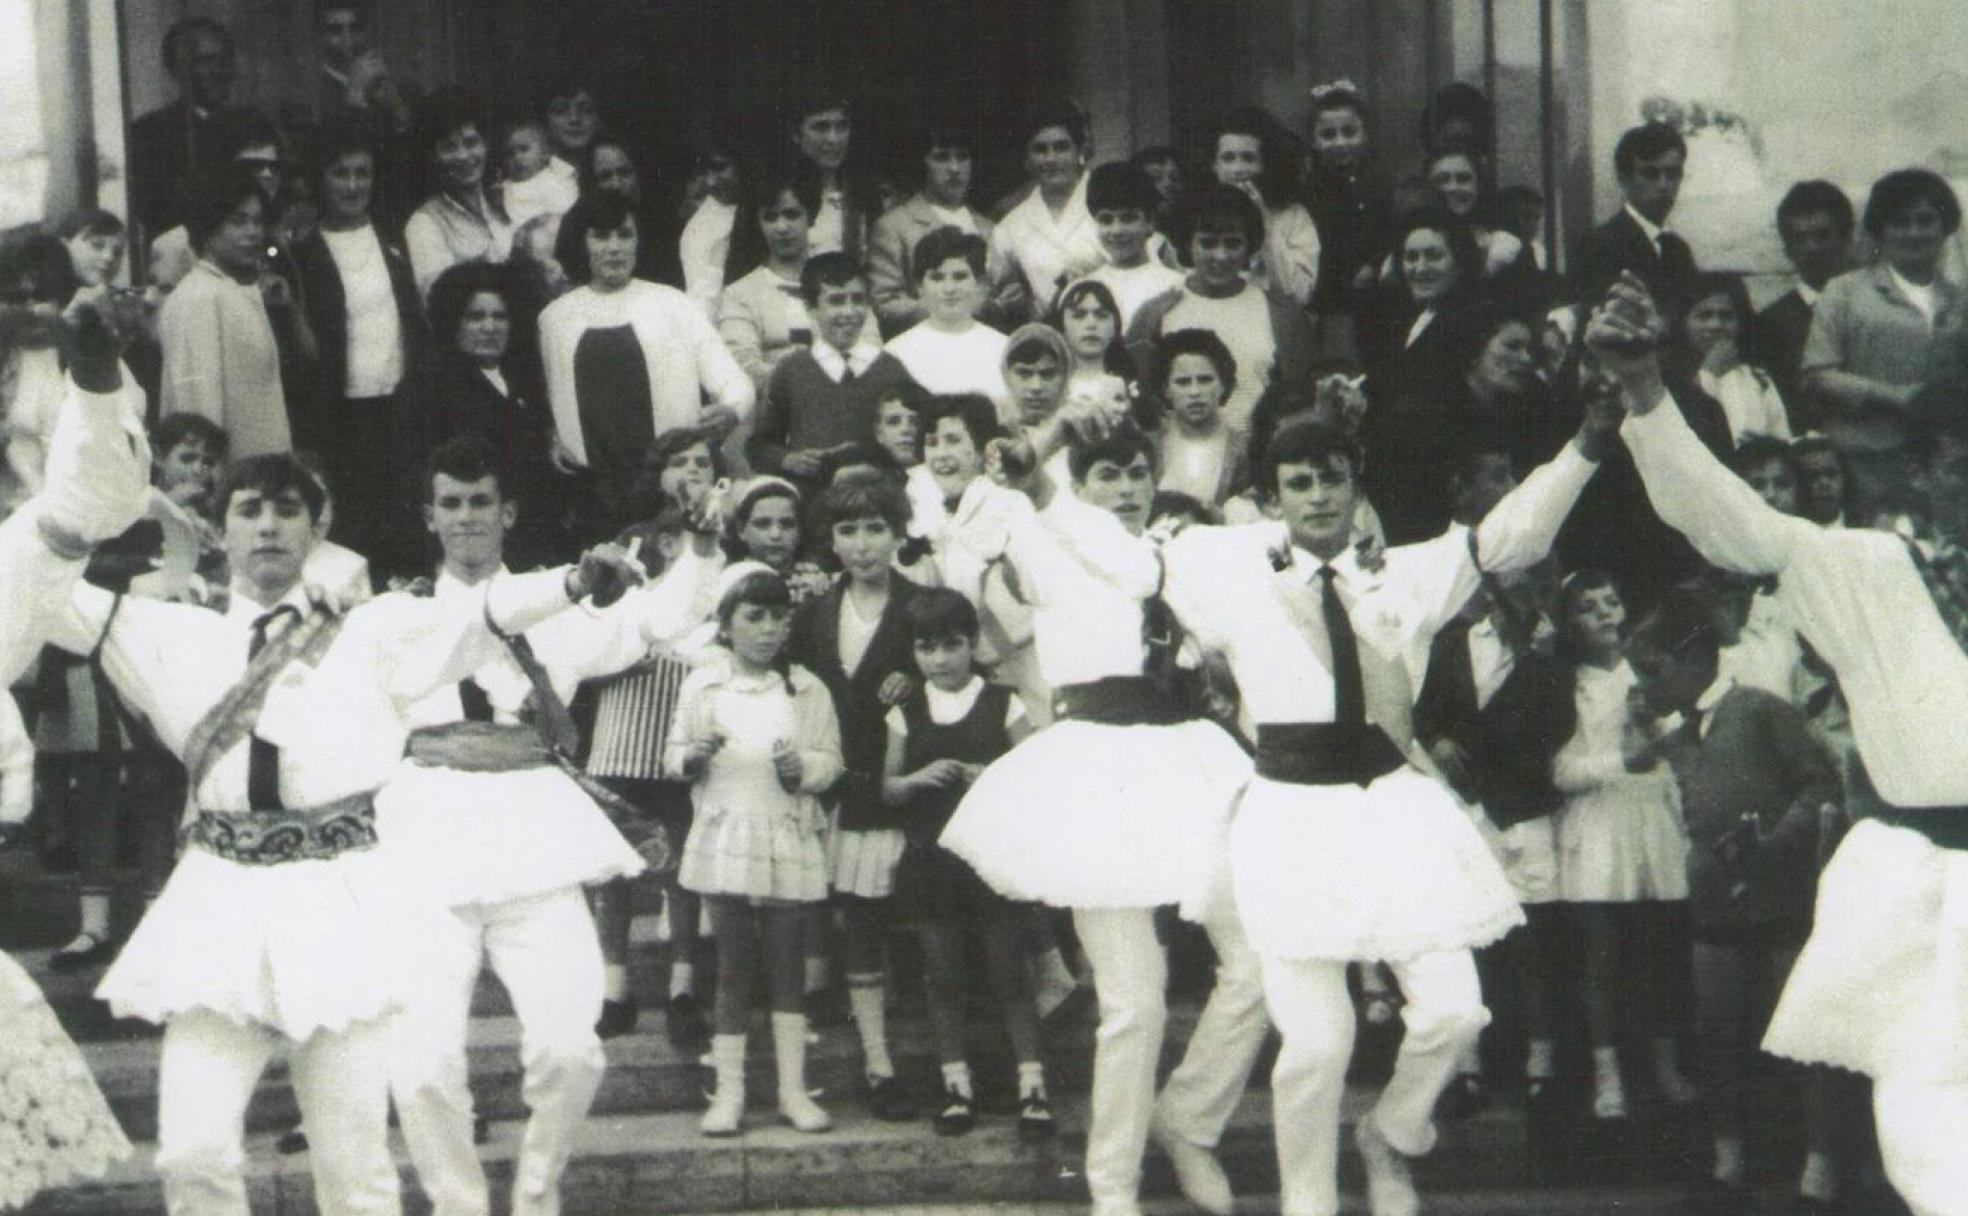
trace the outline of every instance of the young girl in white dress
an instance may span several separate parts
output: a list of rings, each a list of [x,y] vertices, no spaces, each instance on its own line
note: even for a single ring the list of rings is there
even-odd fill
[[[1575,661],[1578,731],[1554,759],[1554,781],[1568,801],[1558,820],[1560,888],[1564,901],[1576,905],[1585,945],[1585,995],[1594,1066],[1594,1115],[1603,1120],[1625,1118],[1627,1106],[1617,1050],[1617,1011],[1624,991],[1643,992],[1647,999],[1626,1004],[1629,1011],[1649,1011],[1653,1074],[1661,1095],[1676,1105],[1693,1099],[1693,1090],[1680,1072],[1674,1030],[1688,999],[1690,961],[1675,945],[1674,923],[1686,915],[1688,844],[1676,779],[1661,758],[1661,740],[1643,710],[1631,709],[1637,679],[1621,654],[1626,612],[1617,587],[1603,572],[1577,571],[1563,586],[1560,627],[1563,651]],[[1629,989],[1625,974],[1630,967],[1647,969]]]
[[[807,1024],[802,1008],[802,928],[807,906],[825,900],[828,887],[820,795],[842,774],[839,730],[830,696],[818,678],[786,661],[792,599],[784,578],[762,563],[744,560],[726,570],[720,581],[717,607],[718,639],[731,661],[701,665],[683,685],[665,756],[665,768],[693,784],[694,820],[684,849],[679,881],[706,899],[716,946],[719,977],[713,1020],[712,1054],[717,1076],[716,1091],[700,1126],[707,1136],[735,1135],[743,1122],[745,1050],[754,983],[763,970],[769,987],[780,1116],[800,1131],[824,1132],[832,1122],[808,1094],[804,1070]]]

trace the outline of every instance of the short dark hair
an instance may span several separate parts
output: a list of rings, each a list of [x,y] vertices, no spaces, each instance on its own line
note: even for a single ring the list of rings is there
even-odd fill
[[[1487,155],[1493,146],[1494,108],[1488,96],[1478,87],[1465,81],[1452,81],[1439,89],[1425,104],[1421,122],[1421,134],[1424,145],[1432,153],[1450,150],[1466,151],[1476,156]],[[1445,146],[1441,137],[1441,128],[1454,119],[1469,123],[1476,131],[1474,142],[1452,141]]]
[[[1332,85],[1313,92],[1308,113],[1309,122],[1314,126],[1320,114],[1340,110],[1351,110],[1365,122],[1369,116],[1369,109],[1363,95],[1358,89],[1344,85]]]
[[[1343,460],[1356,481],[1363,469],[1364,454],[1358,442],[1335,428],[1315,419],[1298,418],[1286,421],[1276,431],[1267,445],[1255,471],[1254,483],[1261,494],[1275,498],[1278,493],[1278,469],[1285,463],[1325,466],[1336,460]]]
[[[1478,288],[1484,276],[1484,257],[1469,223],[1437,203],[1406,212],[1396,220],[1392,233],[1392,248],[1397,276],[1401,273],[1401,253],[1409,236],[1416,231],[1426,230],[1440,233],[1447,243],[1456,273],[1455,291],[1466,294]]]
[[[1063,128],[1077,148],[1084,150],[1088,141],[1089,121],[1085,110],[1076,102],[1066,97],[1050,97],[1040,101],[1029,110],[1019,130],[1021,154],[1025,146],[1044,130],[1054,127]]]
[[[218,458],[223,461],[229,448],[229,437],[222,427],[204,415],[188,412],[179,412],[161,417],[151,430],[151,446],[154,453],[161,458],[183,443],[194,440],[201,443]]]
[[[904,534],[911,514],[908,499],[899,485],[887,478],[853,479],[831,486],[823,492],[817,505],[817,521],[828,532],[841,523],[873,518],[881,518],[898,538]]]
[[[483,138],[490,136],[481,103],[475,95],[460,87],[445,87],[433,91],[423,102],[419,149],[426,158],[433,155],[437,146],[454,133],[469,127],[476,129]]]
[[[1651,160],[1676,151],[1685,158],[1688,149],[1685,140],[1678,130],[1663,122],[1651,121],[1629,129],[1622,134],[1614,149],[1614,166],[1617,175],[1623,176],[1632,172],[1641,160]]]
[[[806,540],[806,527],[801,511],[802,502],[800,492],[788,482],[775,478],[767,478],[746,489],[726,521],[725,545],[728,553],[741,556],[745,551],[741,534],[759,503],[780,497],[794,504],[795,518],[799,521],[802,543]]]
[[[543,114],[554,101],[569,99],[584,93],[598,103],[600,99],[592,82],[580,67],[566,67],[552,73],[542,81],[534,95],[535,108]]]
[[[308,143],[308,173],[310,182],[319,188],[328,171],[342,158],[357,154],[369,154],[373,165],[377,158],[376,142],[370,126],[346,117],[325,122]]]
[[[1780,235],[1785,224],[1811,215],[1824,214],[1830,217],[1842,238],[1849,240],[1854,234],[1856,221],[1853,206],[1843,190],[1829,181],[1816,179],[1796,183],[1789,188],[1777,208],[1776,221]]]
[[[275,453],[242,458],[228,465],[221,481],[217,500],[220,516],[226,515],[233,495],[243,492],[255,492],[270,500],[293,491],[301,497],[312,520],[318,522],[326,503],[326,490],[321,480],[291,454]]]
[[[677,505],[665,498],[661,489],[661,478],[671,459],[694,446],[704,445],[710,455],[713,478],[723,478],[727,471],[717,434],[708,428],[694,427],[675,427],[664,431],[651,440],[643,453],[638,472],[629,495],[630,508],[640,517],[649,518],[656,516],[667,506]]]
[[[1756,316],[1743,275],[1718,271],[1701,271],[1695,278],[1693,288],[1686,296],[1686,307],[1681,320],[1685,331],[1686,317],[1699,302],[1713,295],[1722,295],[1728,298],[1737,315],[1737,340],[1742,342]]]
[[[980,279],[985,275],[989,248],[983,238],[973,233],[967,233],[953,226],[946,225],[932,230],[917,242],[913,251],[912,272],[916,285],[920,284],[927,273],[954,259],[964,260]]]
[[[1940,212],[1945,233],[1951,235],[1960,228],[1962,216],[1959,200],[1945,179],[1928,169],[1907,168],[1890,172],[1878,179],[1872,186],[1864,212],[1863,224],[1866,234],[1876,240],[1883,237],[1887,224],[1920,202],[1930,203]]]
[[[1185,516],[1196,522],[1207,524],[1220,524],[1220,516],[1212,507],[1190,494],[1173,490],[1158,490],[1152,498],[1149,510],[1149,522],[1168,516]]]
[[[473,297],[481,293],[493,293],[505,301],[517,332],[521,323],[521,311],[526,288],[524,279],[509,263],[463,262],[448,268],[440,274],[431,287],[427,309],[433,335],[442,349],[454,343],[466,308]]]
[[[248,199],[266,202],[257,184],[249,173],[235,166],[226,165],[195,177],[187,186],[183,216],[183,223],[192,248],[202,254],[210,241],[227,219]]]
[[[833,82],[822,82],[805,87],[790,97],[782,112],[786,129],[794,131],[809,118],[815,115],[838,109],[852,117],[853,105],[846,92]]]
[[[317,20],[325,13],[333,11],[354,11],[366,21],[370,19],[371,13],[370,0],[316,0],[315,13]]]
[[[979,143],[978,128],[974,119],[966,113],[942,112],[932,114],[916,128],[912,149],[919,159],[926,157],[935,149],[944,148],[962,150],[975,156]]]
[[[1752,433],[1741,436],[1730,459],[1730,467],[1741,477],[1746,477],[1751,470],[1773,461],[1781,462],[1789,468],[1794,478],[1801,481],[1794,451],[1789,443],[1766,434]]]
[[[423,502],[433,502],[436,475],[443,475],[462,482],[474,482],[487,477],[495,479],[501,499],[506,498],[505,481],[500,468],[498,456],[490,446],[476,435],[460,434],[445,440],[432,449],[425,459],[420,488]]]
[[[1138,457],[1146,457],[1151,468],[1157,463],[1154,445],[1147,435],[1131,421],[1122,421],[1097,442],[1089,444],[1075,439],[1069,446],[1068,465],[1072,480],[1082,483],[1096,464],[1110,462],[1125,469]]]
[[[800,276],[800,290],[803,301],[809,307],[817,306],[823,289],[830,287],[841,287],[857,281],[867,284],[868,278],[867,271],[850,255],[841,251],[831,251],[813,255],[802,268]]]
[[[1090,212],[1136,210],[1152,218],[1160,206],[1160,196],[1143,168],[1131,161],[1105,162],[1093,168],[1088,175],[1086,202]]]
[[[25,226],[0,236],[0,283],[9,287],[22,278],[29,279],[31,298],[65,307],[81,284],[68,250],[59,239],[31,226]]]
[[[979,617],[975,606],[961,593],[948,588],[930,587],[920,589],[910,600],[905,610],[912,643],[916,644],[960,638],[976,643],[980,632]]]
[[[1004,436],[996,407],[989,398],[977,393],[931,395],[919,408],[922,432],[926,438],[944,418],[958,418],[981,454],[987,442]]]
[[[63,240],[70,240],[82,235],[120,237],[126,232],[126,225],[120,217],[100,207],[86,207],[76,211],[62,224],[57,233]]]
[[[766,570],[758,570],[742,576],[721,597],[716,607],[716,616],[721,630],[728,627],[739,606],[753,605],[790,611],[792,604],[790,588],[786,580],[778,573]]]
[[[203,16],[183,17],[172,24],[165,33],[161,46],[161,58],[167,74],[175,75],[178,61],[190,40],[199,35],[213,35],[223,42],[229,52],[236,52],[236,43],[226,26],[214,19]]]
[[[1692,659],[1709,665],[1716,662],[1722,641],[1712,597],[1692,587],[1684,585],[1669,588],[1653,608],[1634,629],[1628,639],[1630,645],[1677,658]]]
[[[556,241],[556,254],[571,282],[584,286],[592,280],[593,272],[587,249],[587,237],[594,232],[618,231],[625,223],[638,222],[638,240],[643,239],[635,207],[625,198],[611,192],[596,192],[577,201],[563,216],[560,234]]]
[[[1171,235],[1180,256],[1187,260],[1191,243],[1198,231],[1234,226],[1245,236],[1252,256],[1260,251],[1265,238],[1265,218],[1257,203],[1241,190],[1212,180],[1187,192],[1177,204],[1170,219]]]
[[[1165,392],[1169,375],[1177,358],[1186,355],[1203,356],[1211,362],[1223,384],[1226,397],[1235,390],[1237,367],[1235,357],[1218,334],[1211,330],[1191,327],[1162,333],[1156,337],[1153,347],[1153,389],[1158,393]]]
[[[1264,197],[1274,205],[1284,202],[1293,191],[1296,163],[1299,158],[1296,142],[1278,119],[1262,108],[1246,106],[1235,109],[1216,122],[1207,132],[1206,159],[1212,163],[1219,150],[1221,138],[1226,135],[1243,135],[1257,140],[1263,167],[1257,179],[1257,184]]]

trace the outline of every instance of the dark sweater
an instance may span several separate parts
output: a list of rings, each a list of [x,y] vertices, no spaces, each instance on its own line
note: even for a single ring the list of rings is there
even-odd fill
[[[1684,730],[1668,752],[1679,783],[1690,841],[1689,878],[1697,936],[1710,942],[1795,944],[1810,932],[1818,856],[1817,807],[1838,800],[1841,784],[1829,758],[1796,708],[1764,691],[1737,686],[1723,696],[1709,711],[1707,731]],[[1765,840],[1745,848],[1744,816],[1757,818]]]
[[[839,384],[827,375],[810,351],[802,349],[785,357],[773,372],[758,408],[746,452],[757,470],[782,475],[784,458],[790,451],[828,448],[847,443],[871,442],[879,402],[897,391],[920,392],[900,361],[883,351],[862,374]]]

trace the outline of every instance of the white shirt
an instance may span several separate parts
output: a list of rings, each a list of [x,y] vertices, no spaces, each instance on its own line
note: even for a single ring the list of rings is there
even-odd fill
[[[850,591],[843,593],[836,642],[843,671],[851,675],[857,671],[881,623],[882,610],[878,609],[872,617],[864,617],[854,595]]]
[[[15,698],[9,694],[0,697],[0,825],[25,823],[33,807],[35,750],[27,733]]]
[[[1635,209],[1629,202],[1623,205],[1623,210],[1640,228],[1649,241],[1659,251],[1662,237],[1673,231],[1664,225],[1657,225]]]
[[[858,339],[852,349],[846,352],[841,351],[816,333],[808,351],[824,373],[838,385],[850,369],[856,377],[865,375],[868,369],[883,352],[882,346],[865,335]]]
[[[1698,716],[1697,734],[1700,739],[1706,740],[1713,726],[1713,709],[1723,698],[1736,687],[1736,680],[1728,673],[1719,673],[1717,677],[1698,699],[1694,708]]]
[[[1002,361],[1009,342],[1005,335],[986,325],[974,322],[961,333],[948,333],[924,320],[889,341],[886,350],[896,357],[919,385],[934,394],[981,393],[993,401],[1003,418],[1011,406],[1009,391],[1003,375]]]
[[[1903,293],[1931,327],[1935,323],[1941,304],[1939,293],[1934,282],[1917,285],[1903,276],[1887,262],[1887,270],[1897,288]]]
[[[1220,425],[1217,433],[1199,438],[1191,438],[1175,427],[1168,428],[1163,441],[1162,466],[1156,489],[1188,494],[1207,506],[1215,506],[1225,466],[1232,457],[1227,446],[1232,432]]]
[[[1141,602],[1155,593],[1162,579],[1153,541],[1129,534],[1113,515],[1067,494],[1057,494],[1043,512],[1013,507],[1007,514],[1002,551],[1016,569],[1021,587],[1033,608],[1035,652],[1045,683],[1054,688],[1116,676],[1139,676],[1144,668]]]
[[[522,630],[567,607],[563,569],[496,579],[478,595],[459,602],[387,594],[351,610],[317,667],[295,662],[278,676],[262,707],[253,732],[281,749],[279,773],[281,798],[290,807],[312,807],[381,787],[402,757],[413,704],[437,688],[455,683],[497,657],[503,647],[490,626]],[[116,609],[114,596],[98,587],[80,585],[55,591],[62,599],[52,622],[52,642],[72,653],[87,654],[108,629],[101,651],[105,670],[123,698],[152,725],[167,748],[183,759],[190,732],[245,674],[254,624],[267,609],[236,593],[224,615],[196,607],[128,598]],[[248,810],[248,748],[244,739],[214,763],[193,794],[197,807],[216,811]],[[303,603],[298,587],[287,603]]]
[[[322,235],[342,283],[348,324],[344,397],[357,400],[387,396],[395,391],[403,375],[404,355],[400,318],[381,242],[372,224],[345,231],[322,230]]]
[[[982,678],[974,674],[965,685],[954,691],[945,690],[932,683],[925,683],[924,691],[928,716],[933,723],[947,726],[961,721],[971,712],[986,686]],[[1016,692],[1007,697],[1007,708],[1003,725],[1008,732],[1027,719],[1024,706]],[[908,735],[907,722],[901,706],[890,708],[884,719],[891,735],[906,739]]]
[[[1622,432],[1658,513],[1712,563],[1743,573],[1780,575],[1776,597],[1798,629],[1836,673],[1848,704],[1858,749],[1874,786],[1891,805],[1907,808],[1968,805],[1968,683],[1968,657],[1950,634],[1900,538],[1875,530],[1827,529],[1774,510],[1707,453],[1666,395],[1645,415],[1629,417]]]
[[[1775,385],[1757,369],[1745,364],[1739,364],[1718,377],[1704,367],[1698,373],[1699,386],[1721,405],[1731,431],[1732,439],[1739,442],[1745,435],[1760,434],[1788,442],[1792,437],[1786,406]]]
[[[1108,263],[1085,276],[1085,280],[1099,282],[1107,286],[1114,296],[1120,312],[1120,332],[1126,335],[1139,308],[1150,300],[1181,288],[1186,280],[1182,272],[1149,257],[1137,266],[1124,269]]]
[[[1286,545],[1285,525],[1268,521],[1239,527],[1187,529],[1163,549],[1168,574],[1164,594],[1184,625],[1201,643],[1224,651],[1254,722],[1330,722],[1334,714],[1333,676],[1294,624],[1276,587],[1271,554]],[[1405,670],[1413,690],[1421,687],[1432,637],[1459,611],[1480,584],[1466,529],[1458,524],[1434,539],[1388,549],[1379,571],[1363,571],[1352,548],[1335,559],[1336,585],[1363,651],[1368,647]],[[1523,568],[1541,560],[1596,467],[1569,444],[1557,457],[1532,473],[1490,512],[1476,531],[1486,570],[1497,572]],[[1283,577],[1313,580],[1319,560],[1299,551]]]
[[[1040,190],[1035,189],[1005,216],[992,233],[991,244],[1001,263],[1015,268],[1023,275],[1039,314],[1048,311],[1064,284],[1091,272],[1105,261],[1095,224],[1086,203],[1087,175],[1083,173],[1058,217],[1054,217]]]
[[[688,296],[702,306],[707,317],[715,314],[724,284],[725,267],[736,216],[736,206],[707,196],[685,224],[679,239],[679,252]]]
[[[1795,628],[1775,594],[1759,590],[1751,600],[1748,617],[1737,643],[1719,651],[1719,670],[1746,686],[1761,689],[1796,704],[1802,655]]]

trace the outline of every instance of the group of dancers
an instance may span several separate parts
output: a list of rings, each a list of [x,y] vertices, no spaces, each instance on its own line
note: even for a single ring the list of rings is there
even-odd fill
[[[804,1086],[797,911],[840,881],[843,849],[899,852],[894,878],[926,925],[997,924],[993,971],[1011,971],[1002,908],[1026,900],[1071,910],[1099,1001],[1085,1173],[1095,1216],[1133,1216],[1149,1139],[1169,1154],[1184,1196],[1212,1214],[1232,1211],[1232,1187],[1214,1152],[1271,1025],[1283,1036],[1270,1087],[1284,1214],[1336,1214],[1342,1099],[1354,1028],[1347,964],[1385,962],[1403,988],[1405,1035],[1391,1078],[1354,1130],[1374,1216],[1420,1212],[1411,1164],[1435,1145],[1434,1106],[1488,1019],[1472,953],[1524,921],[1509,881],[1482,834],[1414,741],[1412,663],[1488,578],[1536,564],[1612,445],[1625,443],[1661,516],[1718,566],[1765,577],[1847,694],[1860,759],[1887,809],[1854,827],[1822,878],[1816,926],[1768,1032],[1772,1052],[1870,1074],[1887,1173],[1917,1216],[1968,1213],[1968,860],[1968,658],[1961,602],[1918,553],[1889,533],[1821,527],[1771,510],[1693,437],[1660,379],[1660,314],[1630,275],[1592,312],[1586,347],[1622,390],[1593,404],[1573,440],[1470,526],[1384,550],[1355,543],[1362,452],[1342,427],[1316,413],[1281,424],[1253,476],[1275,517],[1235,527],[1149,525],[1155,455],[1116,402],[1076,397],[1013,440],[957,400],[925,409],[928,466],[949,509],[929,539],[944,588],[916,592],[905,615],[919,681],[893,702],[874,799],[924,812],[896,837],[825,844],[817,798],[848,769],[825,675],[795,664],[788,585],[768,564],[719,560],[715,495],[693,484],[685,536],[656,580],[631,545],[599,544],[570,567],[515,575],[499,550],[514,513],[494,469],[470,443],[439,449],[426,476],[426,520],[446,555],[429,594],[393,593],[351,608],[302,582],[321,494],[287,456],[238,461],[219,491],[234,594],[225,613],[116,596],[79,581],[85,556],[143,510],[148,456],[101,317],[78,304],[67,401],[41,494],[0,529],[0,635],[16,672],[43,641],[92,657],[191,774],[183,859],[99,989],[116,1013],[163,1024],[157,1166],[173,1213],[244,1214],[242,1115],[268,1058],[285,1048],[311,1148],[318,1206],[332,1216],[399,1212],[399,1180],[386,1143],[392,1093],[419,1178],[444,1216],[490,1210],[473,1138],[463,1039],[479,958],[490,957],[520,1015],[528,1115],[513,1184],[514,1212],[550,1215],[605,1061],[596,1034],[604,967],[581,887],[681,859],[683,883],[708,899],[723,979],[711,1041],[718,1085],[703,1130],[728,1135],[742,1125],[749,986],[769,976],[780,1116],[804,1131],[829,1123]],[[712,658],[692,669],[670,728],[665,764],[695,785],[696,820],[679,843],[570,765],[566,699],[581,680],[630,667],[708,618]],[[1000,564],[1018,578],[1052,723],[973,671],[976,584]],[[1180,1063],[1157,1095],[1166,970],[1153,910],[1171,904],[1210,933],[1218,978]],[[1924,404],[1913,411],[1929,508],[1952,527],[1968,522],[1968,419]],[[850,579],[893,560],[898,514],[879,491],[830,490],[826,511]],[[1182,634],[1229,666],[1252,752],[1171,693]],[[1049,1130],[1042,1067],[1013,979],[998,977],[1020,1070],[1021,1127]],[[964,1095],[960,1001],[939,1046],[952,1092]],[[875,641],[848,606],[835,628],[864,653]],[[101,1134],[77,1136],[76,1155],[104,1156]]]

